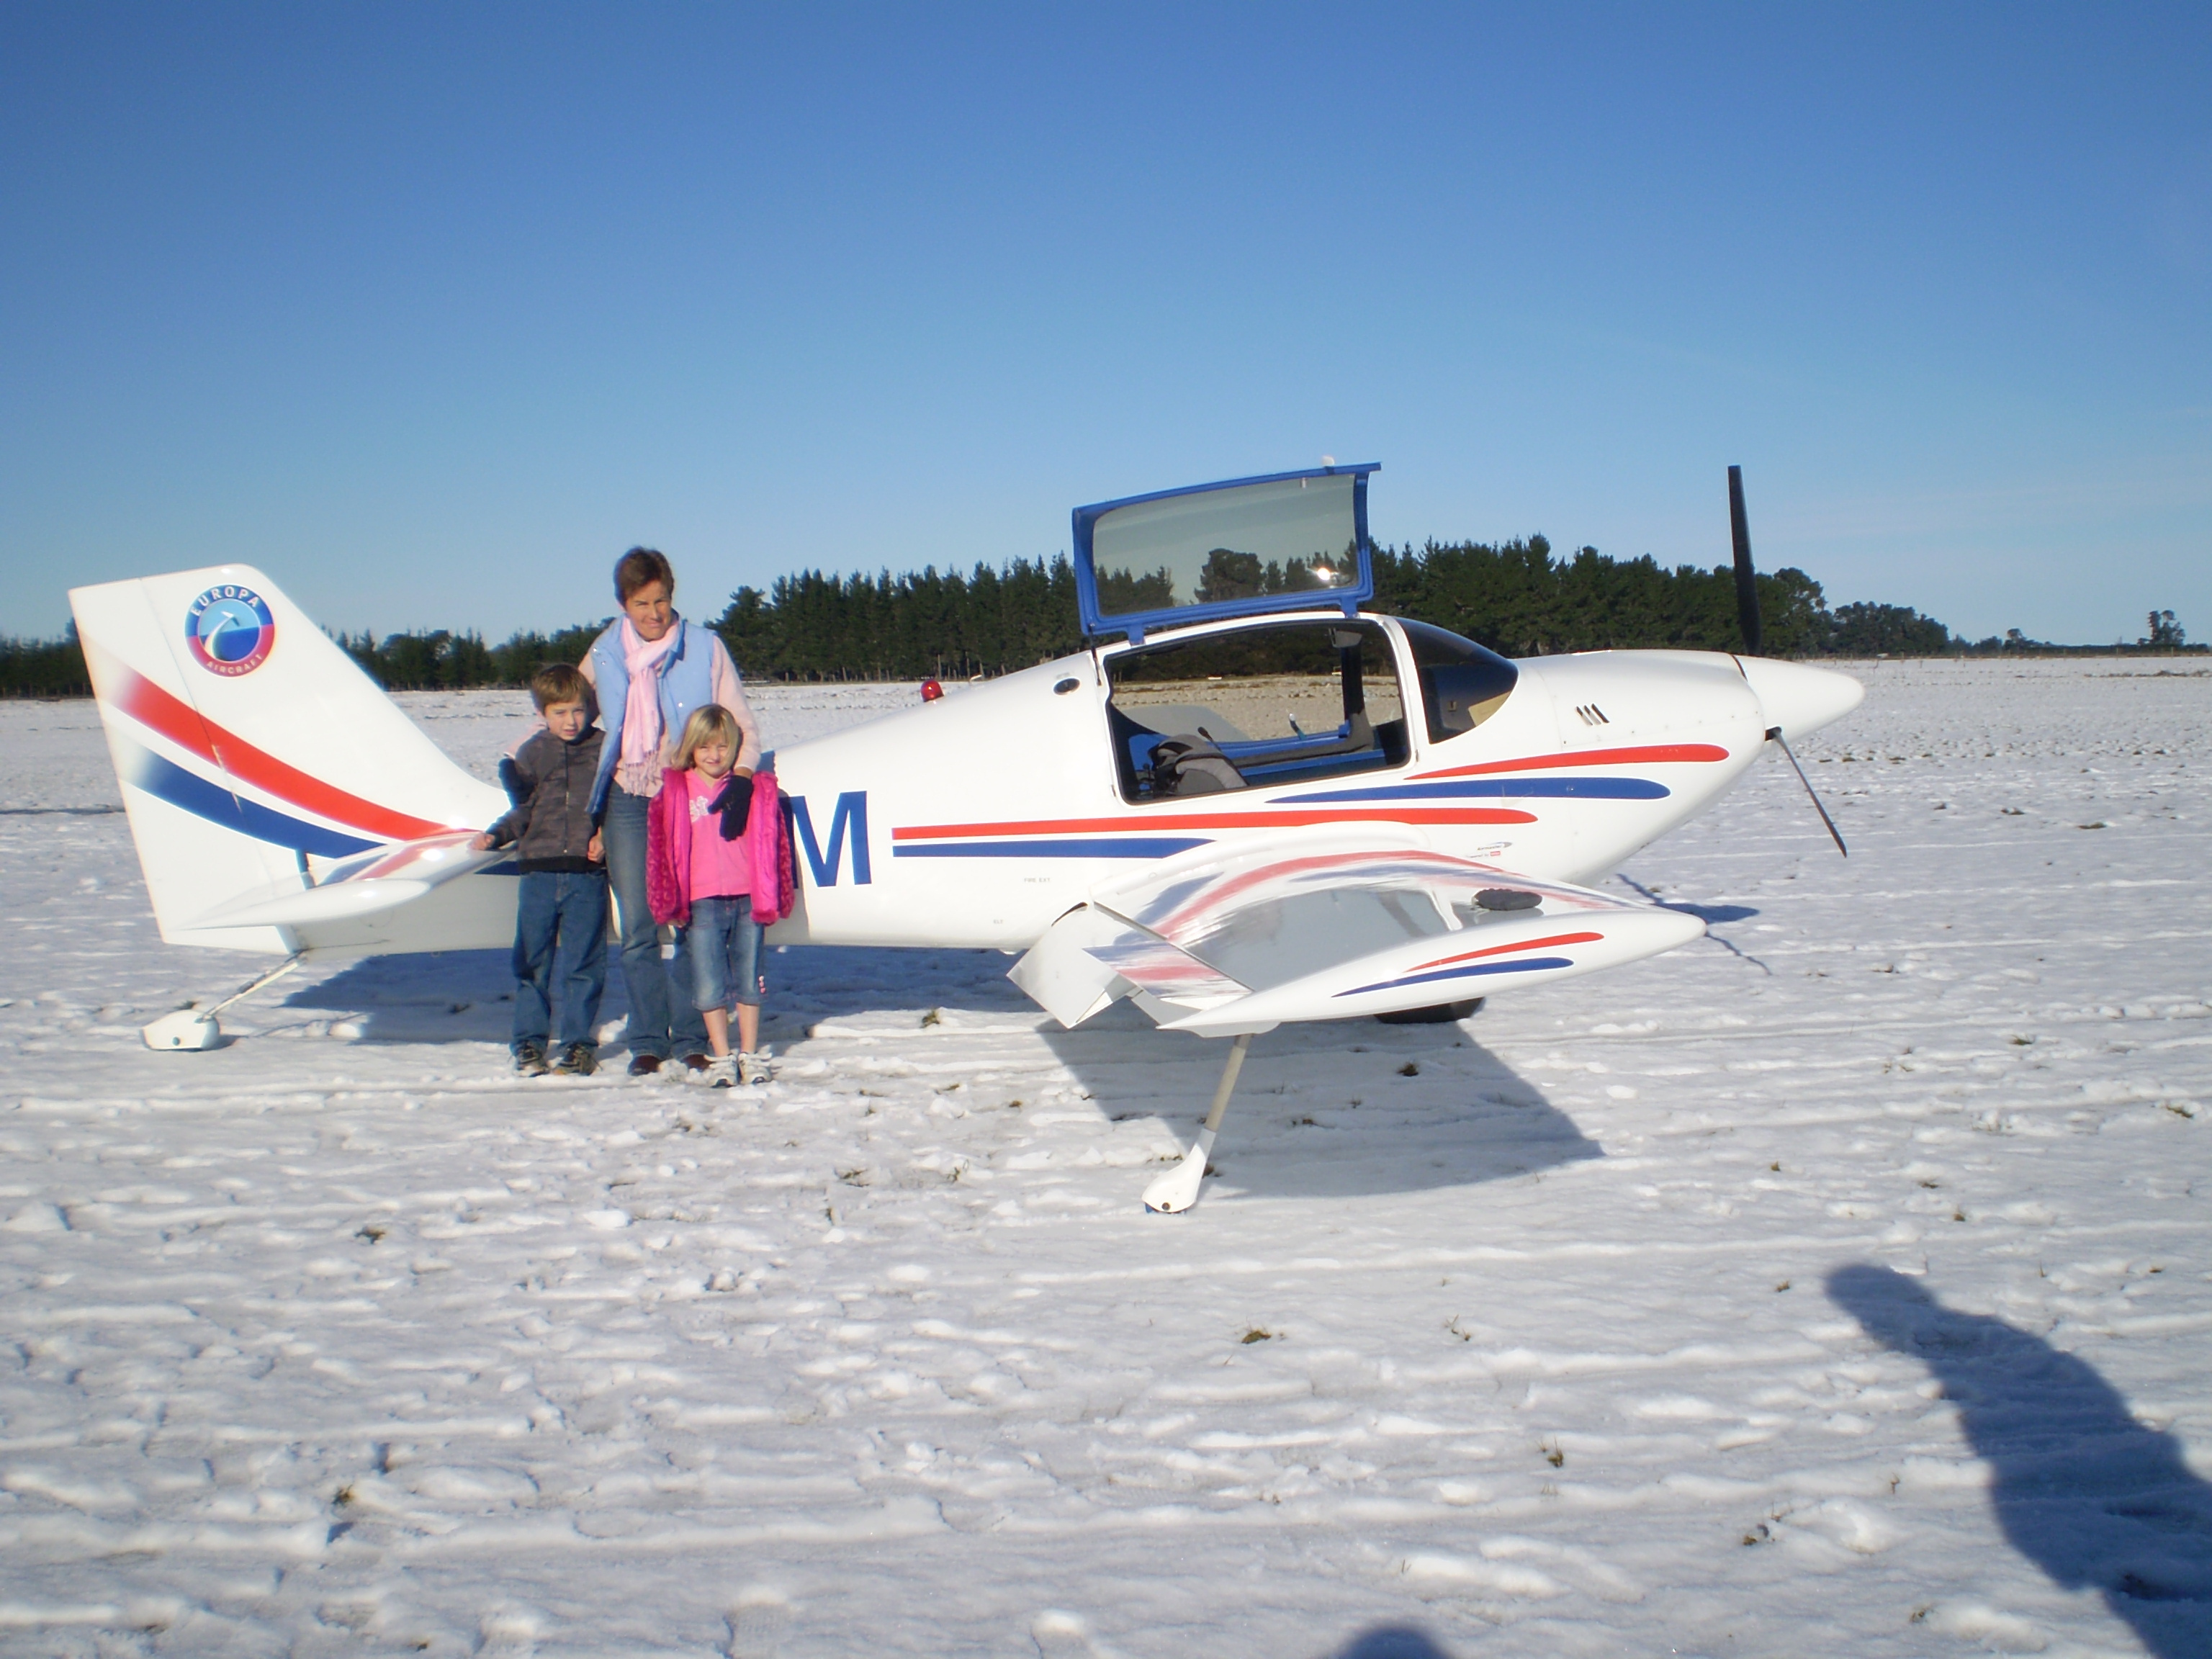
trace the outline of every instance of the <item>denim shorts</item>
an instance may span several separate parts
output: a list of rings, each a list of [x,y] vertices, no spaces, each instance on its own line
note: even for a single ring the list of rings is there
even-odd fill
[[[694,900],[688,924],[680,932],[678,951],[688,969],[693,1006],[702,1011],[737,1003],[758,1006],[761,1000],[759,964],[762,929],[752,919],[750,896],[715,897]]]

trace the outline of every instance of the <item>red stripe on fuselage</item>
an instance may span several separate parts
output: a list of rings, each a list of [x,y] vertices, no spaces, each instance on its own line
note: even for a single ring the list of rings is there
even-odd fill
[[[1189,814],[1176,816],[1004,822],[902,827],[892,830],[894,842],[993,836],[1205,829],[1268,828],[1372,821],[1448,824],[1527,823],[1535,822],[1534,814],[1511,808],[1407,808],[1383,803],[1371,809],[1348,807],[1319,810],[1257,810],[1245,812]]]
[[[1273,882],[1322,869],[1370,864],[1379,857],[1397,863],[1430,863],[1446,874],[1485,868],[1448,855],[1419,849],[1383,848],[1352,853],[1309,855],[1267,865],[1231,878],[1220,886],[1197,893],[1164,919],[1152,920],[1142,924],[1179,944],[1194,924],[1215,912],[1232,907],[1232,902],[1245,890]]]
[[[1686,744],[1593,750],[1483,763],[1410,775],[1413,778],[1426,779],[1547,769],[1559,768],[1650,763],[1712,763],[1728,759],[1728,750],[1707,744]]]
[[[1601,940],[1605,936],[1600,933],[1583,931],[1546,937],[1518,943],[1492,946],[1445,957],[1421,963],[1403,971],[1407,974],[1414,974],[1441,966],[1486,957],[1567,945],[1580,943]]]
[[[124,664],[109,658],[106,693],[114,706],[151,729],[217,767],[224,774],[327,819],[386,840],[406,841],[441,833],[452,828],[385,808],[325,783],[266,753],[216,723]]]

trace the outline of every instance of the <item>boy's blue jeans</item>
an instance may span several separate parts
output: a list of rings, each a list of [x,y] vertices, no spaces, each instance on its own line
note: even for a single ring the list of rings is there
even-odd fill
[[[516,981],[512,1047],[518,1054],[526,1043],[546,1047],[552,1024],[554,1002],[558,1004],[557,1050],[579,1043],[594,1049],[598,1012],[606,978],[605,933],[608,883],[604,873],[537,872],[520,875],[513,969]]]
[[[620,920],[623,974],[629,1006],[627,1042],[632,1056],[650,1055],[662,1060],[710,1052],[703,1020],[684,991],[689,977],[676,963],[664,963],[648,901],[646,873],[650,797],[634,795],[611,781],[602,824],[603,844]],[[672,979],[678,994],[672,995]]]

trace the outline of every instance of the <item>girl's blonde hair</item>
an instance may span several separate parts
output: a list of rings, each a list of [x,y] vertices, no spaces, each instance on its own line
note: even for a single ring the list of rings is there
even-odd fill
[[[731,712],[718,704],[709,703],[697,708],[689,718],[669,763],[676,770],[688,770],[693,768],[696,750],[703,743],[717,738],[727,747],[733,767],[743,748],[743,733]]]

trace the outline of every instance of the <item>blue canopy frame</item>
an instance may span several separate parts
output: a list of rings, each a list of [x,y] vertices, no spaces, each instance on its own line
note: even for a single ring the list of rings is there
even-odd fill
[[[1073,562],[1084,635],[1090,641],[1110,633],[1124,633],[1132,644],[1141,643],[1147,629],[1295,610],[1339,609],[1347,617],[1355,616],[1362,601],[1373,598],[1374,582],[1367,515],[1367,479],[1381,465],[1372,462],[1249,477],[1158,492],[1076,507],[1073,512]],[[1352,479],[1357,566],[1356,579],[1349,585],[1115,614],[1102,614],[1093,564],[1093,533],[1099,520],[1115,510],[1135,505],[1265,483],[1348,477]]]

